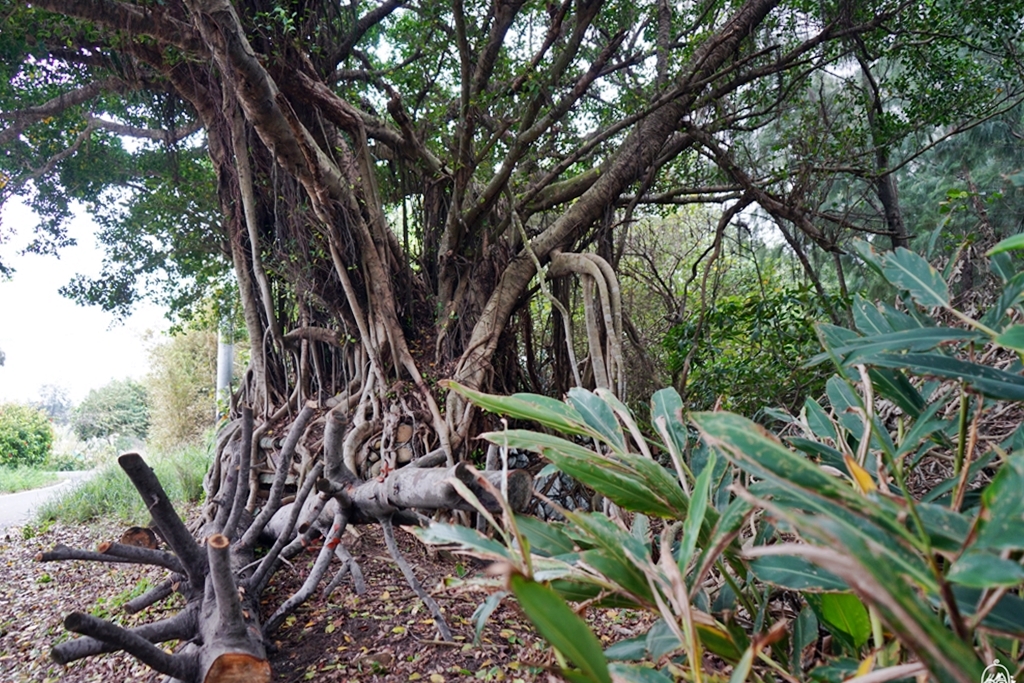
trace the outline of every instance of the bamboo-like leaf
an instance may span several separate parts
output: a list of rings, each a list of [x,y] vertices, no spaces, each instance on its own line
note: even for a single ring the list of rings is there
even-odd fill
[[[1019,454],[1009,457],[997,473],[993,480],[982,493],[982,521],[973,548],[1000,552],[1006,550],[1018,550],[1024,548],[1024,498],[1021,494],[1024,489],[1024,455]]]
[[[819,627],[817,618],[813,610],[809,606],[803,608],[794,622],[791,639],[792,649],[790,671],[795,672],[802,672],[802,653],[806,648],[817,640]]]
[[[491,412],[507,415],[518,419],[534,421],[542,425],[567,434],[578,435],[591,435],[582,416],[572,407],[549,397],[532,394],[515,394],[511,396],[499,396],[476,391],[452,381],[447,381],[447,387],[466,398],[476,405]]]
[[[471,619],[474,623],[474,644],[478,644],[484,627],[489,619],[491,615],[498,606],[503,598],[509,594],[505,590],[490,594],[485,601],[478,606],[471,617]]]
[[[879,310],[876,306],[858,294],[854,296],[853,307],[853,314],[855,327],[864,335],[884,335],[894,331],[891,324]]]
[[[901,247],[884,259],[883,271],[887,279],[897,287],[907,290],[918,304],[926,307],[949,306],[949,293],[948,288],[940,273],[923,258],[910,250]]]
[[[665,427],[678,453],[685,452],[687,445],[687,429],[683,417],[683,404],[680,396],[674,388],[668,388],[657,391],[651,398],[651,413],[652,421],[663,417],[665,421]]]
[[[575,552],[575,545],[558,524],[551,522],[545,522],[533,517],[516,515],[516,524],[520,531],[525,535],[529,542],[531,550],[539,555],[551,557]]]
[[[834,424],[831,419],[822,407],[814,398],[809,397],[805,399],[804,408],[804,416],[812,433],[820,439],[828,438],[835,441],[837,437]]]
[[[584,389],[574,387],[569,391],[568,401],[584,419],[588,426],[603,437],[607,442],[620,450],[624,450],[625,446],[624,436],[620,425],[611,407],[602,399],[596,395]]]
[[[842,579],[799,556],[769,555],[756,558],[750,562],[750,567],[756,577],[760,580],[780,587],[803,592],[849,592],[849,586]]]
[[[1024,249],[1024,232],[1011,236],[1000,241],[987,252],[987,255],[990,256],[1008,251]]]
[[[901,368],[918,375],[931,376],[962,380],[971,388],[986,396],[1002,400],[1024,401],[1024,377],[991,367],[936,354],[907,354],[879,353],[862,359],[863,363],[882,367]]]
[[[612,683],[605,655],[597,638],[582,619],[576,614],[554,590],[518,574],[512,574],[508,583],[523,610],[542,636],[580,669],[587,679],[599,683]]]
[[[1002,558],[997,555],[983,552],[969,552],[960,557],[950,569],[947,578],[950,582],[965,586],[984,589],[998,587],[1013,587],[1024,583],[1024,569],[1019,562]]]
[[[655,669],[643,666],[614,663],[609,665],[609,669],[616,683],[672,683],[673,678]]]
[[[472,529],[463,526],[438,523],[434,523],[429,526],[418,528],[414,530],[417,536],[426,543],[437,545],[455,544],[464,550],[496,560],[513,560],[512,556],[506,547]]]
[[[1024,325],[1015,325],[1008,328],[998,335],[994,341],[1002,347],[1019,352],[1024,352]]]
[[[825,627],[831,632],[852,645],[854,649],[858,649],[866,643],[871,634],[870,620],[867,609],[858,597],[850,593],[828,593],[815,596],[813,600],[809,598],[809,602],[817,608],[817,615]]]
[[[866,355],[885,351],[890,352],[902,351],[919,352],[931,350],[941,345],[952,342],[983,341],[987,339],[983,334],[970,330],[962,330],[938,327],[920,327],[918,328],[859,338],[832,349],[835,354],[843,357],[844,365],[853,365]]]

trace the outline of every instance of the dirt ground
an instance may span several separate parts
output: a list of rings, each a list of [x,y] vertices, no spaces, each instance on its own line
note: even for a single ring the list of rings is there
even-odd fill
[[[474,644],[473,613],[487,595],[452,587],[458,577],[473,577],[482,569],[470,559],[428,550],[408,532],[396,531],[400,545],[424,586],[440,604],[455,635],[455,643],[442,643],[427,609],[417,599],[390,558],[377,527],[363,527],[358,538],[346,535],[345,542],[365,573],[367,592],[357,597],[346,580],[327,601],[318,594],[295,612],[275,635],[269,652],[275,681],[470,681],[548,681],[546,666],[553,662],[548,646],[534,634],[512,600],[504,600],[484,628],[479,642]],[[68,612],[83,611],[107,618],[128,627],[174,614],[176,595],[138,615],[124,615],[121,605],[166,577],[165,569],[80,562],[40,563],[33,561],[34,554],[60,544],[87,549],[120,536],[122,529],[107,522],[93,526],[11,527],[0,538],[0,682],[63,681],[70,683],[114,683],[118,681],[157,681],[163,678],[124,654],[101,655],[63,667],[49,660],[49,648],[70,637],[61,624]],[[316,551],[295,559],[294,568],[281,570],[264,596],[264,618],[298,588]],[[635,633],[634,615],[620,611],[603,620],[608,629],[601,640],[615,640]]]

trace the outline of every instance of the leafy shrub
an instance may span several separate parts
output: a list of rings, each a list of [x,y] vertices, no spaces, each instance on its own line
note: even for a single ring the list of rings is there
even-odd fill
[[[14,403],[0,404],[0,465],[9,466],[35,466],[41,464],[49,454],[54,438],[53,428],[45,413],[24,405]]]
[[[150,425],[148,396],[144,385],[127,378],[123,380],[115,380],[100,389],[93,389],[74,411],[73,424],[76,434],[83,440],[116,436],[132,436],[145,439]]]
[[[838,297],[821,298],[810,286],[784,288],[753,295],[720,297],[706,310],[702,320],[690,319],[671,328],[663,341],[667,350],[669,370],[674,374],[679,374],[690,355],[690,368],[684,390],[687,403],[696,409],[710,409],[720,398],[722,407],[747,415],[753,415],[763,408],[781,406],[797,409],[806,396],[820,393],[828,376],[828,372],[805,369],[806,361],[821,350],[814,325],[829,319],[829,310],[846,310],[849,303]]]
[[[1024,437],[1019,429],[1001,442],[979,431],[991,408],[1020,411],[1024,402],[1022,302],[1024,279],[1003,251],[1024,246],[1021,235],[993,249],[992,267],[1005,281],[997,303],[976,320],[953,307],[945,281],[922,258],[903,248],[883,257],[861,244],[859,255],[902,292],[902,308],[856,300],[853,329],[822,325],[823,355],[839,370],[825,385],[826,405],[808,398],[798,417],[791,417],[785,442],[741,416],[723,412],[690,414],[688,427],[679,395],[671,388],[655,393],[650,409],[657,438],[643,435],[627,409],[608,392],[571,391],[565,403],[535,395],[492,396],[452,386],[482,408],[539,424],[549,431],[508,430],[482,435],[500,447],[532,449],[627,512],[616,516],[565,510],[562,523],[506,515],[500,524],[491,517],[501,543],[470,529],[436,524],[420,533],[428,542],[452,544],[503,564],[506,575],[478,611],[478,627],[509,592],[557,652],[565,678],[584,682],[702,680],[710,652],[730,667],[732,680],[837,680],[868,674],[877,681],[916,676],[947,683],[981,681],[985,661],[1018,662],[1024,631],[1024,502]],[[647,632],[604,648],[576,612],[609,606],[647,610],[656,620]],[[819,628],[831,634],[831,649],[822,649]],[[962,327],[943,326],[943,319],[956,319]],[[916,471],[927,460],[928,475]]]

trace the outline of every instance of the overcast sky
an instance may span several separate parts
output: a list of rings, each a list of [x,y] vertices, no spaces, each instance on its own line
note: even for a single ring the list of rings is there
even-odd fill
[[[62,251],[60,257],[17,254],[29,240],[31,231],[37,221],[28,208],[12,200],[3,209],[2,222],[4,235],[13,228],[18,234],[0,246],[0,258],[16,270],[12,280],[0,282],[0,347],[6,355],[5,365],[0,366],[0,401],[26,402],[38,399],[42,385],[57,385],[67,390],[71,399],[77,404],[92,388],[100,388],[113,379],[142,378],[148,369],[147,348],[153,343],[145,341],[146,331],[161,332],[168,326],[161,309],[153,305],[142,306],[123,324],[117,323],[112,315],[97,307],[82,307],[60,295],[58,290],[76,274],[99,275],[102,256],[93,236],[95,226],[83,212],[72,222],[70,233],[79,243]]]

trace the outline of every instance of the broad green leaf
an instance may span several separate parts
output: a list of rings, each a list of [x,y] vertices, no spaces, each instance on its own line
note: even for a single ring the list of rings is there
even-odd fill
[[[791,637],[792,647],[790,671],[795,672],[802,671],[802,652],[818,639],[818,621],[813,610],[809,607],[804,607],[798,615],[794,623]]]
[[[905,369],[914,374],[963,380],[973,389],[986,396],[997,399],[1019,401],[1024,400],[1024,377],[991,367],[936,354],[898,354],[880,353],[862,359],[864,363],[884,367]]]
[[[957,560],[950,569],[946,579],[953,583],[976,588],[1013,587],[1024,583],[1024,569],[1019,562],[1002,558],[997,555],[983,552],[968,552]]]
[[[516,524],[519,529],[526,537],[533,552],[543,556],[551,557],[574,552],[575,546],[571,539],[563,532],[559,523],[545,522],[533,517],[516,515]]]
[[[643,456],[627,453],[616,456],[600,455],[589,449],[559,437],[527,430],[507,430],[480,435],[485,439],[500,446],[529,450],[538,453],[552,461],[560,470],[584,483],[625,509],[666,518],[684,518],[690,503],[674,476],[658,463]]]
[[[574,435],[590,435],[582,416],[572,407],[549,397],[531,394],[515,394],[511,396],[499,396],[476,391],[450,380],[447,385],[450,389],[463,396],[476,405],[491,412],[507,415],[518,419],[534,421],[542,425],[561,432]]]
[[[886,319],[894,330],[908,330],[923,327],[922,323],[907,313],[896,308],[892,305],[886,302],[880,302],[879,308]]]
[[[1024,233],[1020,233],[1004,239],[999,242],[986,253],[990,256],[1008,251],[1024,249]]]
[[[850,242],[850,247],[866,264],[881,275],[883,272],[883,265],[882,258],[866,240],[857,239]]]
[[[643,666],[617,663],[613,663],[609,665],[609,670],[616,679],[629,683],[673,683],[673,678],[655,669]]]
[[[683,647],[682,643],[663,618],[656,621],[652,627],[648,630],[646,637],[646,648],[650,657],[655,661],[668,654]]]
[[[439,523],[434,522],[429,526],[415,529],[414,531],[425,543],[437,545],[444,544],[455,544],[467,551],[493,559],[502,560],[511,560],[512,556],[506,547],[476,531],[464,526]]]
[[[883,268],[886,278],[897,287],[907,290],[918,304],[926,307],[949,306],[949,294],[948,287],[938,271],[923,258],[910,250],[901,247],[884,259]]]
[[[1015,325],[1008,328],[996,337],[994,341],[1002,347],[1014,350],[1020,352],[1024,352],[1024,325]]]
[[[645,634],[626,639],[618,642],[605,649],[605,655],[608,660],[628,661],[642,661],[647,657],[646,634]]]
[[[871,634],[870,620],[867,609],[858,597],[850,593],[826,593],[807,597],[808,601],[816,610],[818,618],[827,629],[842,640],[847,642],[854,650],[858,649],[866,643]]]
[[[598,639],[581,618],[577,616],[554,590],[518,574],[512,574],[509,584],[523,610],[542,636],[580,669],[588,680],[598,683],[611,683],[607,661]]]
[[[918,503],[917,507],[918,515],[922,522],[933,546],[938,550],[953,553],[958,552],[963,545],[970,531],[971,523],[966,516],[945,506],[928,503]]]
[[[902,372],[888,369],[869,368],[868,374],[877,394],[894,402],[910,417],[917,419],[925,408],[926,402],[919,391]]]
[[[804,408],[804,417],[812,433],[819,438],[828,438],[834,440],[837,438],[834,424],[826,412],[814,398],[809,397],[805,399]]]
[[[804,558],[796,556],[769,555],[756,558],[750,562],[750,568],[758,579],[776,586],[793,590],[811,592],[850,591],[847,583],[827,570],[821,568]]]
[[[847,381],[837,376],[833,376],[826,382],[826,392],[836,418],[843,428],[855,436],[858,440],[862,437],[864,430],[862,413],[856,392],[852,389]]]
[[[1007,459],[982,494],[982,520],[973,548],[1000,552],[1004,550],[1018,550],[1024,548],[1024,467],[1024,455],[1016,454]]]
[[[952,342],[983,341],[987,338],[979,332],[938,327],[923,327],[860,338],[832,349],[833,353],[843,357],[843,365],[852,366],[866,355],[885,351],[890,352],[902,351],[919,352],[931,350],[941,345]]]
[[[652,422],[664,417],[666,430],[679,454],[685,452],[687,445],[687,429],[683,417],[683,404],[680,396],[674,388],[668,388],[657,391],[651,398],[651,412]]]
[[[858,294],[854,296],[853,307],[854,324],[863,335],[884,335],[894,331],[890,323],[879,311],[876,306]]]
[[[625,450],[625,442],[621,427],[612,409],[606,402],[596,395],[584,389],[574,387],[569,391],[568,401],[583,418],[589,427],[599,434],[610,444],[620,450]]]

